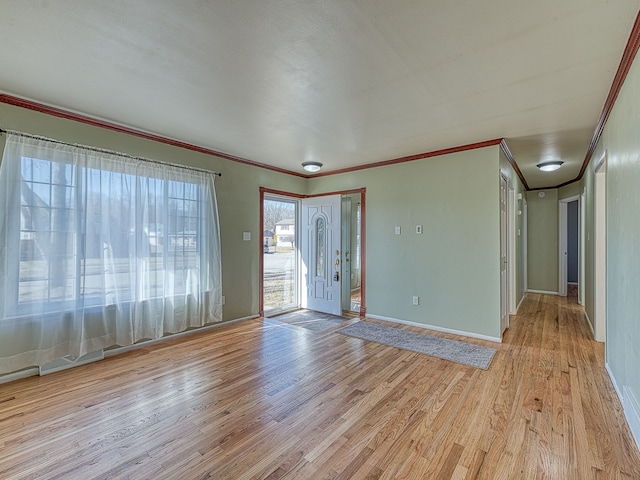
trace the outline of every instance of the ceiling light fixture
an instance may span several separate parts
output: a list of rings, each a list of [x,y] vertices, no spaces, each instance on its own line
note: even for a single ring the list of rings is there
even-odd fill
[[[537,165],[538,168],[543,171],[547,172],[554,171],[560,168],[564,162],[560,161],[548,161],[550,162],[545,162],[538,164]]]
[[[305,169],[303,170],[314,173],[319,171],[322,168],[323,164],[319,162],[315,161],[308,161],[302,163],[302,167]]]

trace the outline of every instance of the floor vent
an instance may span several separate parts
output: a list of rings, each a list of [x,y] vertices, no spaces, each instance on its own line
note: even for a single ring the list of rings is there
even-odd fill
[[[100,350],[88,353],[80,357],[74,357],[68,356],[54,360],[54,361],[38,367],[38,374],[41,376],[74,367],[90,363],[104,359],[104,352],[101,348]]]

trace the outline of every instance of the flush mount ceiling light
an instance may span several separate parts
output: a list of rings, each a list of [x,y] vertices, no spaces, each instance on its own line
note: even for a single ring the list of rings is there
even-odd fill
[[[302,167],[305,169],[303,170],[314,173],[319,171],[323,165],[322,163],[315,161],[308,161],[302,163]]]
[[[564,162],[560,161],[548,161],[550,162],[545,162],[538,164],[537,165],[538,168],[543,171],[547,172],[554,171],[560,168],[561,166]]]

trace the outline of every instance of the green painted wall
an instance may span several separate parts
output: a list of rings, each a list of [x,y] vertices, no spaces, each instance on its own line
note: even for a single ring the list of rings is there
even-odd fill
[[[558,189],[553,189],[544,190],[545,196],[540,198],[537,191],[527,192],[528,215],[527,237],[527,255],[528,289],[549,292],[558,292]]]
[[[558,189],[558,199],[560,200],[572,197],[577,195],[581,195],[583,188],[583,180],[577,181],[562,187]]]
[[[499,146],[480,149],[395,165],[312,179],[308,187],[311,194],[366,187],[366,278],[367,312],[371,314],[462,331],[496,338],[500,338],[499,307]],[[412,306],[412,295],[420,296],[420,306]],[[423,225],[423,235],[415,234],[415,225]],[[401,226],[402,235],[394,235],[395,225]]]
[[[619,388],[627,387],[636,402],[640,399],[640,304],[640,223],[639,219],[640,195],[640,126],[640,59],[636,57],[611,113],[593,158],[597,161],[606,150],[607,165],[606,174],[606,205],[607,271],[606,281],[607,329],[606,360]],[[590,186],[593,181],[592,164],[586,178]]]
[[[258,314],[258,264],[261,253],[261,229],[259,225],[259,186],[299,193],[304,193],[307,183],[305,179],[250,166],[154,142],[11,106],[0,103],[0,127],[48,137],[72,143],[78,143],[144,157],[202,168],[208,168],[222,173],[222,177],[215,180],[220,220],[223,278],[223,292],[225,296],[224,321]],[[242,231],[252,232],[252,241],[242,241]],[[1,136],[1,145],[3,149],[5,137]]]

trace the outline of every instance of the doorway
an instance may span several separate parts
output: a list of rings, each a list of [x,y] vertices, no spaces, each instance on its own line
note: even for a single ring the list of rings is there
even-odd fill
[[[580,249],[581,237],[580,212],[581,208],[580,195],[576,195],[559,201],[559,277],[558,294],[561,296],[568,296],[575,297],[576,304],[578,302],[580,274],[583,267],[581,260],[581,253]]]
[[[296,194],[260,187],[260,225],[263,235],[260,242],[259,281],[259,315],[272,315],[300,308],[305,308],[335,315],[346,313],[355,313],[363,317],[366,311],[366,297],[365,188],[308,196]]]
[[[342,235],[342,250],[343,254],[342,263],[342,311],[359,314],[362,303],[361,292],[362,294],[361,281],[361,266],[362,262],[361,253],[361,229],[362,211],[361,196],[360,192],[342,195],[342,225],[341,229]]]
[[[509,261],[508,254],[509,239],[508,238],[508,181],[502,174],[500,177],[500,289],[501,287],[500,302],[501,334],[509,327],[509,289],[508,266]]]
[[[262,311],[271,314],[299,307],[299,292],[298,283],[299,273],[297,247],[298,242],[297,231],[299,211],[299,200],[278,195],[263,192],[262,205],[262,235],[261,240],[262,258]]]

